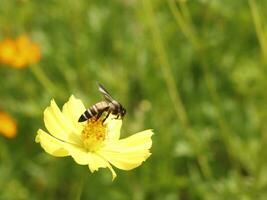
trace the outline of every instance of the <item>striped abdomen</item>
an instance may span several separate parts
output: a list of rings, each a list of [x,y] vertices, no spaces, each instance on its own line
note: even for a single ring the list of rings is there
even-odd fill
[[[100,102],[95,104],[86,110],[80,117],[78,121],[78,122],[82,122],[87,120],[94,116],[97,116],[98,119],[102,114],[104,112],[108,110],[109,106],[109,104],[107,102],[103,101]]]

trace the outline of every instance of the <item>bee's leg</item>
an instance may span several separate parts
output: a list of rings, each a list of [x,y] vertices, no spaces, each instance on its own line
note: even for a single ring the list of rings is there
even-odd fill
[[[103,112],[98,112],[96,117],[96,121],[100,118]]]
[[[102,123],[102,125],[105,121],[109,116],[111,112],[112,111],[108,111],[108,112],[105,118],[103,119]]]
[[[111,119],[120,119],[118,118],[122,115],[119,114],[117,115],[115,115],[117,116]]]

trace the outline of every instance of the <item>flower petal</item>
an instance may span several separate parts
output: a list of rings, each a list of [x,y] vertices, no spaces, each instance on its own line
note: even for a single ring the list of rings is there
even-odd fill
[[[90,152],[88,152],[84,149],[77,147],[78,146],[69,145],[67,148],[70,154],[75,161],[77,163],[81,165],[88,165],[89,168],[92,173],[100,168],[104,168],[108,167],[112,173],[112,180],[114,180],[116,176],[116,174],[111,165],[104,159],[98,155],[94,153]]]
[[[62,113],[54,100],[52,100],[50,106],[45,109],[44,114],[44,119],[45,125],[49,132],[55,137],[61,140],[71,143],[77,144],[81,144],[81,140],[79,136],[77,134],[73,134],[79,131],[75,129],[69,121]]]
[[[47,153],[57,157],[61,157],[68,156],[69,154],[69,153],[65,146],[65,143],[57,139],[44,131],[40,129],[39,129],[37,133],[37,135],[35,139],[36,142],[41,144],[42,147]]]
[[[81,165],[88,165],[91,172],[97,171],[100,168],[104,168],[108,167],[111,170],[112,174],[112,179],[113,181],[116,176],[116,174],[111,165],[105,160],[98,155],[90,152],[87,152],[83,149],[71,144],[66,143],[57,139],[44,131],[40,129],[39,129],[35,140],[36,142],[41,144],[42,147],[47,153],[57,157],[62,157],[71,155],[75,161],[77,163]]]
[[[107,126],[108,130],[108,140],[118,140],[120,137],[120,131],[122,124],[122,120],[120,119],[115,119],[116,116],[112,115],[110,115],[110,116],[106,121]]]
[[[88,166],[92,173],[93,172],[98,170],[98,168],[104,168],[108,167],[110,170],[112,174],[112,179],[113,181],[116,177],[117,176],[111,165],[104,159],[98,155],[96,154],[91,153],[91,160]]]
[[[77,99],[73,94],[69,99],[69,101],[68,102],[64,104],[63,109],[63,113],[69,120],[75,128],[79,130],[79,134],[83,129],[83,127],[82,123],[78,123],[78,120],[81,115],[82,114],[83,114],[86,109],[81,100]]]
[[[135,134],[127,138],[111,142],[108,143],[105,147],[100,150],[99,150],[98,154],[100,155],[108,161],[113,165],[120,169],[126,170],[130,170],[137,167],[142,164],[142,162],[146,160],[151,154],[149,151],[152,145],[152,142],[151,137],[153,134],[152,130],[147,130]]]

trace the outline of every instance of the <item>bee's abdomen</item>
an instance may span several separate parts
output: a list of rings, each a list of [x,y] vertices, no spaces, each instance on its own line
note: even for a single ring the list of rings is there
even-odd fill
[[[95,114],[92,113],[91,108],[90,108],[86,110],[80,117],[78,121],[78,122],[82,122],[87,120],[94,116]]]
[[[94,116],[96,116],[100,111],[101,113],[107,108],[107,104],[104,102],[100,102],[96,104],[87,109],[80,117],[78,121],[78,122],[82,122],[87,120]]]

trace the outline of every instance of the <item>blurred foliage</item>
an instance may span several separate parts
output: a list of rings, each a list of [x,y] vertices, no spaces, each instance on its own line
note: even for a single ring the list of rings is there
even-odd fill
[[[34,42],[40,45],[42,52],[42,59],[38,64],[24,69],[14,69],[4,65],[0,66],[0,109],[7,111],[16,119],[19,128],[17,137],[12,140],[0,137],[0,199],[75,199],[77,194],[82,189],[81,199],[161,199],[171,200],[202,199],[267,199],[267,137],[266,117],[267,55],[267,25],[265,21],[267,5],[266,1],[257,1],[183,0],[142,0],[89,1],[83,0],[72,1],[28,0],[0,0],[0,40],[28,33]],[[34,140],[38,128],[43,127],[42,117],[44,109],[52,97],[62,105],[73,94],[82,99],[88,107],[102,98],[97,90],[96,81],[104,84],[111,92],[128,110],[122,129],[122,136],[149,128],[154,128],[152,155],[141,167],[128,172],[117,170],[118,178],[112,183],[108,169],[91,174],[86,166],[78,166],[69,158],[55,158],[46,154]]]

